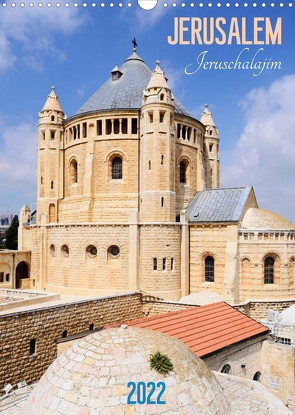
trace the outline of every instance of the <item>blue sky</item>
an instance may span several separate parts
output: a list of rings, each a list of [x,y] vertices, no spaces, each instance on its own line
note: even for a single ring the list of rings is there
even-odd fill
[[[22,205],[26,203],[34,208],[36,196],[37,156],[37,131],[38,113],[43,107],[51,85],[55,85],[64,112],[69,116],[76,112],[93,93],[106,81],[115,64],[121,65],[132,52],[131,40],[135,35],[138,45],[138,53],[152,70],[156,60],[160,60],[174,94],[196,118],[200,117],[204,104],[208,102],[220,134],[220,149],[222,186],[236,186],[253,185],[260,207],[274,211],[295,223],[295,145],[295,44],[294,9],[287,6],[271,8],[269,4],[264,8],[259,5],[254,9],[250,2],[248,7],[226,7],[224,1],[221,7],[189,7],[189,2],[184,8],[178,3],[174,9],[169,2],[167,9],[160,4],[152,11],[142,11],[136,3],[129,9],[125,3],[120,9],[117,2],[111,9],[106,2],[106,8],[78,7],[32,7],[0,7],[0,89],[1,93],[0,110],[0,174],[1,180],[0,213],[8,211],[17,213]],[[282,45],[251,46],[247,56],[251,58],[260,47],[264,48],[261,56],[282,62],[282,70],[263,71],[260,76],[253,76],[252,71],[201,70],[193,75],[186,75],[184,70],[187,65],[195,62],[200,52],[207,51],[208,60],[218,61],[235,59],[244,46],[240,45],[168,45],[167,36],[172,34],[174,17],[206,17],[246,17],[249,24],[248,29],[251,34],[253,17],[271,17],[273,22],[277,16],[282,16]]]

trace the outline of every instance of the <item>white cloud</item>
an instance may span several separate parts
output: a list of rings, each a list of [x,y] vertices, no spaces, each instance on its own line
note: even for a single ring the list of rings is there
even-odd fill
[[[287,75],[271,84],[268,88],[255,88],[250,91],[240,105],[245,114],[245,127],[230,156],[230,163],[221,170],[223,186],[242,185],[253,185],[258,199],[259,206],[276,212],[295,222],[295,119],[294,115],[295,111],[295,75]]]
[[[29,56],[26,60],[25,58],[25,63],[35,67],[32,55],[38,53],[56,55],[59,60],[64,56],[61,45],[54,43],[52,34],[61,33],[70,34],[77,30],[85,20],[77,9],[64,7],[58,8],[54,7],[50,8],[46,7],[40,8],[35,7],[33,8],[26,7],[22,8],[18,7],[14,8],[8,7],[0,13],[0,70],[5,70],[13,66],[17,59],[18,50],[20,45]]]
[[[1,134],[1,139],[0,166],[1,188],[1,197],[5,198],[5,191],[8,190],[10,191],[12,187],[21,189],[24,185],[23,191],[25,193],[30,189],[35,190],[37,173],[37,142],[38,138],[36,126],[32,123],[24,122],[14,126],[7,126],[0,118]]]

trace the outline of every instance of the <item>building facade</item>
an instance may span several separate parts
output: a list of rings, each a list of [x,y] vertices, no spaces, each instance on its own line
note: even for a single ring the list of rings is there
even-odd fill
[[[39,116],[38,135],[38,173],[37,208],[34,217],[25,205],[20,213],[19,249],[31,251],[30,276],[31,288],[69,294],[101,296],[132,291],[142,291],[164,299],[177,300],[181,297],[204,289],[217,292],[227,301],[234,303],[249,298],[282,298],[294,296],[295,228],[291,223],[269,212],[258,209],[253,188],[220,189],[219,134],[207,105],[200,120],[194,118],[173,95],[158,61],[152,73],[135,51],[121,67],[115,66],[107,82],[89,99],[75,115],[66,118],[53,88]],[[260,227],[261,218],[271,218]]]

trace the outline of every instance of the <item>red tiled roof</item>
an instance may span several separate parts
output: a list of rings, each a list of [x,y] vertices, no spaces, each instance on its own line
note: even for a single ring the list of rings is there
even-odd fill
[[[139,327],[158,331],[174,337],[182,341],[188,346],[200,357],[204,356],[221,349],[260,334],[264,334],[268,332],[268,328],[253,320],[231,306],[224,302],[216,303],[180,311],[167,313],[164,314],[132,321],[124,323],[131,327]]]

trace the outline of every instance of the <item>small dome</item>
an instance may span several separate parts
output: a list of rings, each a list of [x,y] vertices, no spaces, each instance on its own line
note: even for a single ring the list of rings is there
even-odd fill
[[[139,328],[122,328],[103,330],[93,334],[74,344],[58,357],[47,370],[31,394],[23,411],[24,415],[50,415],[69,414],[73,415],[88,414],[124,414],[154,413],[169,414],[230,415],[229,405],[217,380],[205,363],[181,341],[158,332]],[[145,404],[127,405],[127,397],[131,390],[127,385],[132,381],[136,383],[141,382],[164,382],[166,387],[161,399],[165,401],[165,404]],[[174,367],[173,371],[164,375],[150,368],[149,357],[158,351],[169,356]],[[135,393],[132,399],[137,399]]]
[[[263,209],[257,208],[249,208],[246,212],[241,224],[241,229],[262,230],[295,230],[295,226],[288,221],[282,217],[272,212]]]
[[[281,324],[291,325],[295,325],[295,305],[293,305],[291,306],[280,313],[280,320],[279,320]]]
[[[217,293],[210,291],[204,290],[182,297],[179,301],[179,303],[188,304],[205,305],[214,303],[222,301],[223,299],[221,295]]]

